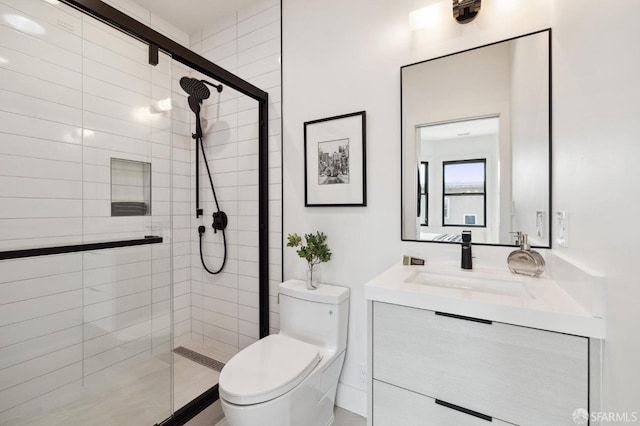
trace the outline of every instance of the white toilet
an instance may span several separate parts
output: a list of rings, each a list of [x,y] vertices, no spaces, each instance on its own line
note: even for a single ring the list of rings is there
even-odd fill
[[[349,288],[320,284],[317,290],[307,290],[305,281],[291,280],[280,284],[280,333],[268,336],[256,342],[235,355],[222,370],[219,379],[219,394],[223,411],[230,426],[327,426],[333,422],[333,411],[337,386],[345,355],[349,306]]]

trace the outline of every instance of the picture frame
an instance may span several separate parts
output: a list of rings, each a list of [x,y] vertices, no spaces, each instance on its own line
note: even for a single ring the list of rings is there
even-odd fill
[[[359,207],[367,205],[366,194],[366,110],[352,113],[310,121],[304,123],[305,188],[305,207]]]

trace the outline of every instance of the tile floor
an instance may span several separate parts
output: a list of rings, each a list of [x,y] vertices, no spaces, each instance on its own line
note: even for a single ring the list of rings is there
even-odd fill
[[[167,353],[132,365],[116,374],[101,378],[97,384],[81,386],[66,390],[63,395],[52,395],[33,410],[28,411],[29,415],[3,424],[3,426],[66,426],[73,425],[92,426],[107,425],[130,426],[153,425],[162,421],[171,414],[171,355]],[[217,383],[219,375],[217,371],[201,365],[174,353],[174,377],[173,384],[174,410],[178,409]],[[202,344],[192,343],[183,345],[197,352],[223,362],[229,361],[227,357]]]
[[[29,411],[27,416],[3,424],[3,426],[47,426],[80,425],[87,426],[110,425],[153,425],[170,415],[171,401],[170,365],[163,360],[155,357],[134,365],[128,369],[103,380],[100,385],[80,386],[61,393],[64,395],[52,395],[41,402],[41,406]]]

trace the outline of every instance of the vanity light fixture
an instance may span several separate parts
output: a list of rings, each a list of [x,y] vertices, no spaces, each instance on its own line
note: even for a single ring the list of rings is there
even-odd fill
[[[480,10],[481,6],[481,0],[452,0],[453,4],[453,15],[457,22],[462,24],[470,22],[476,17]]]

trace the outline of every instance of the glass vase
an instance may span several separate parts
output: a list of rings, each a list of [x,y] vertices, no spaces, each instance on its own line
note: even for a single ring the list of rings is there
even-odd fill
[[[307,269],[306,274],[306,288],[309,290],[313,290],[317,289],[320,282],[321,276],[320,269],[319,265],[315,265],[314,267]]]

